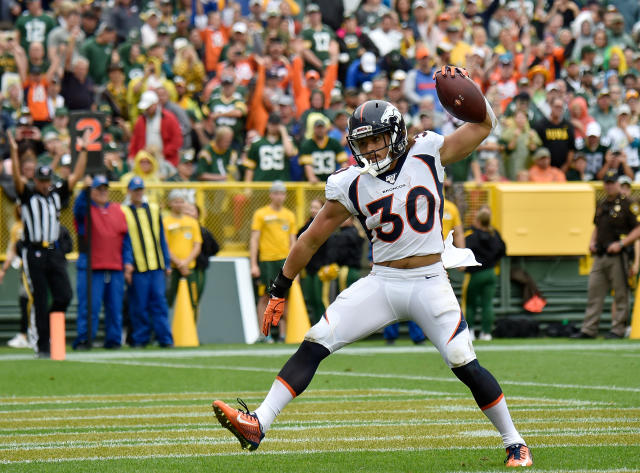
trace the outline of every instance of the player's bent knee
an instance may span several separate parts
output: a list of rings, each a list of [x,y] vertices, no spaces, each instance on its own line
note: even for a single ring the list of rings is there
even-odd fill
[[[457,335],[450,341],[446,344],[444,356],[449,367],[456,368],[463,366],[473,361],[476,357],[473,347],[467,332],[466,331]]]
[[[332,341],[333,335],[330,327],[324,315],[305,335],[304,340],[310,342],[319,344],[325,347],[331,351]]]

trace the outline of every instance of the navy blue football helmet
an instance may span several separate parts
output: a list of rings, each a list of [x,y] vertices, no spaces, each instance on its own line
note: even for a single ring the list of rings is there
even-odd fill
[[[375,176],[387,170],[393,161],[401,156],[405,151],[408,143],[406,126],[403,116],[396,107],[388,102],[380,100],[370,100],[358,106],[349,119],[347,140],[354,157],[359,166],[363,168],[362,173],[368,172]],[[385,147],[366,153],[370,156],[366,156],[361,153],[358,143],[360,139],[381,134],[389,135],[389,143],[385,138]],[[373,153],[381,151],[388,147],[388,151],[385,157],[372,162]]]

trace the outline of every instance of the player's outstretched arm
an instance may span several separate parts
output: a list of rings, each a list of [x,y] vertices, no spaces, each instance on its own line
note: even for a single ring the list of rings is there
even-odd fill
[[[487,114],[484,122],[480,123],[466,123],[449,135],[445,136],[444,142],[440,150],[441,161],[444,166],[462,160],[471,154],[487,137],[493,128],[491,116],[493,113],[487,100]]]

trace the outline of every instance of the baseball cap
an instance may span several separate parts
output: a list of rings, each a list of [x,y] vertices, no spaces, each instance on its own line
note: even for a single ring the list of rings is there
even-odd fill
[[[313,125],[314,127],[321,126],[325,127],[328,124],[324,121],[326,120],[318,119],[316,120],[315,120]]]
[[[320,74],[315,70],[309,70],[305,75],[306,80],[311,79],[320,79]]]
[[[395,88],[399,88],[400,86],[400,82],[396,80],[391,80],[389,84],[389,88],[390,90]]]
[[[138,103],[138,108],[141,110],[147,110],[151,106],[158,103],[159,99],[155,91],[148,90],[143,93],[139,102]]]
[[[421,47],[417,49],[415,55],[416,59],[421,59],[429,56],[429,52],[427,48],[425,47]]]
[[[534,160],[537,160],[543,157],[550,157],[550,151],[545,147],[541,147],[534,152],[533,157]]]
[[[287,95],[282,95],[279,99],[278,104],[282,106],[290,106],[294,104],[293,98],[291,96]]]
[[[43,69],[41,66],[37,65],[31,65],[29,68],[29,73],[32,74],[41,74],[43,73]]]
[[[397,81],[402,81],[406,79],[407,75],[405,71],[401,69],[396,69],[392,74],[391,79]]]
[[[375,72],[376,68],[376,56],[371,52],[365,52],[361,58],[361,67],[364,72],[368,74]]]
[[[58,133],[54,131],[49,131],[45,133],[43,137],[43,141],[46,142],[51,140],[58,139]]]
[[[270,192],[286,192],[286,187],[283,181],[279,180],[274,180],[270,188]]]
[[[305,11],[306,11],[306,13],[320,12],[320,8],[318,4],[314,3],[309,3],[311,4],[308,4]]]
[[[185,38],[179,37],[174,40],[173,45],[174,50],[177,51],[185,47],[189,44],[189,41]]]
[[[234,82],[234,77],[230,75],[223,75],[221,78],[221,83],[224,84],[233,84]]]
[[[64,107],[60,107],[55,109],[55,115],[56,117],[67,116],[69,115],[69,111],[68,108]]]
[[[550,82],[545,88],[546,92],[555,91],[553,90],[557,91],[559,90],[557,84],[554,82]]]
[[[269,115],[268,119],[268,123],[276,125],[279,125],[281,122],[281,118],[280,114],[273,112]]]
[[[235,23],[234,23],[232,28],[232,32],[246,34],[247,32],[247,26],[245,23],[241,22],[237,22]]]
[[[531,98],[529,93],[525,92],[521,92],[516,95],[513,98],[514,101],[530,101]]]
[[[472,47],[471,50],[471,54],[479,56],[479,57],[484,59],[485,57],[485,52],[482,48],[478,47]]]
[[[592,121],[587,125],[586,130],[586,136],[593,136],[600,137],[601,135],[601,129],[600,125],[596,121]]]
[[[625,96],[625,100],[627,101],[634,98],[636,99],[640,98],[640,94],[637,90],[633,89],[630,89],[626,91]]]
[[[185,195],[185,191],[182,189],[174,189],[172,190],[171,190],[168,196],[168,201],[170,202],[176,199],[181,199],[186,200]]]
[[[51,180],[53,175],[53,171],[51,167],[46,165],[41,165],[43,166],[38,166],[35,173],[35,179],[42,180]]]
[[[618,183],[622,185],[625,184],[631,186],[632,182],[632,180],[629,176],[625,175],[622,175],[618,177]]]
[[[610,96],[610,93],[608,88],[604,88],[600,90],[598,94],[598,97],[606,96]]]
[[[62,155],[60,159],[60,165],[63,166],[71,166],[72,162],[72,159],[70,154],[68,153],[66,153]]]
[[[604,182],[612,183],[613,182],[617,182],[618,180],[618,173],[617,171],[613,169],[609,169],[606,173],[603,179]]]
[[[141,177],[137,176],[134,176],[129,182],[127,187],[129,190],[133,190],[144,189],[145,187],[144,182]]]
[[[628,104],[623,104],[619,106],[616,111],[616,116],[621,116],[619,115],[625,114],[629,115],[631,114],[631,110]]]
[[[427,8],[427,5],[425,1],[423,0],[416,0],[413,4],[413,10],[414,10],[418,8]]]
[[[106,22],[102,22],[98,27],[96,31],[96,35],[102,34],[104,32],[112,32],[116,30],[114,28],[110,23]]]
[[[99,174],[94,177],[92,183],[91,188],[95,189],[101,186],[108,186],[109,184],[108,180],[107,179],[104,175]]]
[[[116,143],[112,141],[111,141],[107,143],[106,143],[104,148],[105,152],[118,152],[122,151],[121,147]]]
[[[180,163],[189,163],[193,164],[195,161],[195,151],[192,149],[186,149],[180,151]]]

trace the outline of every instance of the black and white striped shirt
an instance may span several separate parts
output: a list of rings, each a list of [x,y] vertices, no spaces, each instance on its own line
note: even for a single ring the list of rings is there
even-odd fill
[[[66,201],[70,193],[67,180],[57,182],[51,187],[49,195],[45,196],[35,191],[32,185],[26,185],[23,192],[19,197],[21,207],[22,219],[24,224],[23,239],[26,245],[35,244],[53,245],[59,239],[60,229],[59,214],[62,206],[62,202]]]

